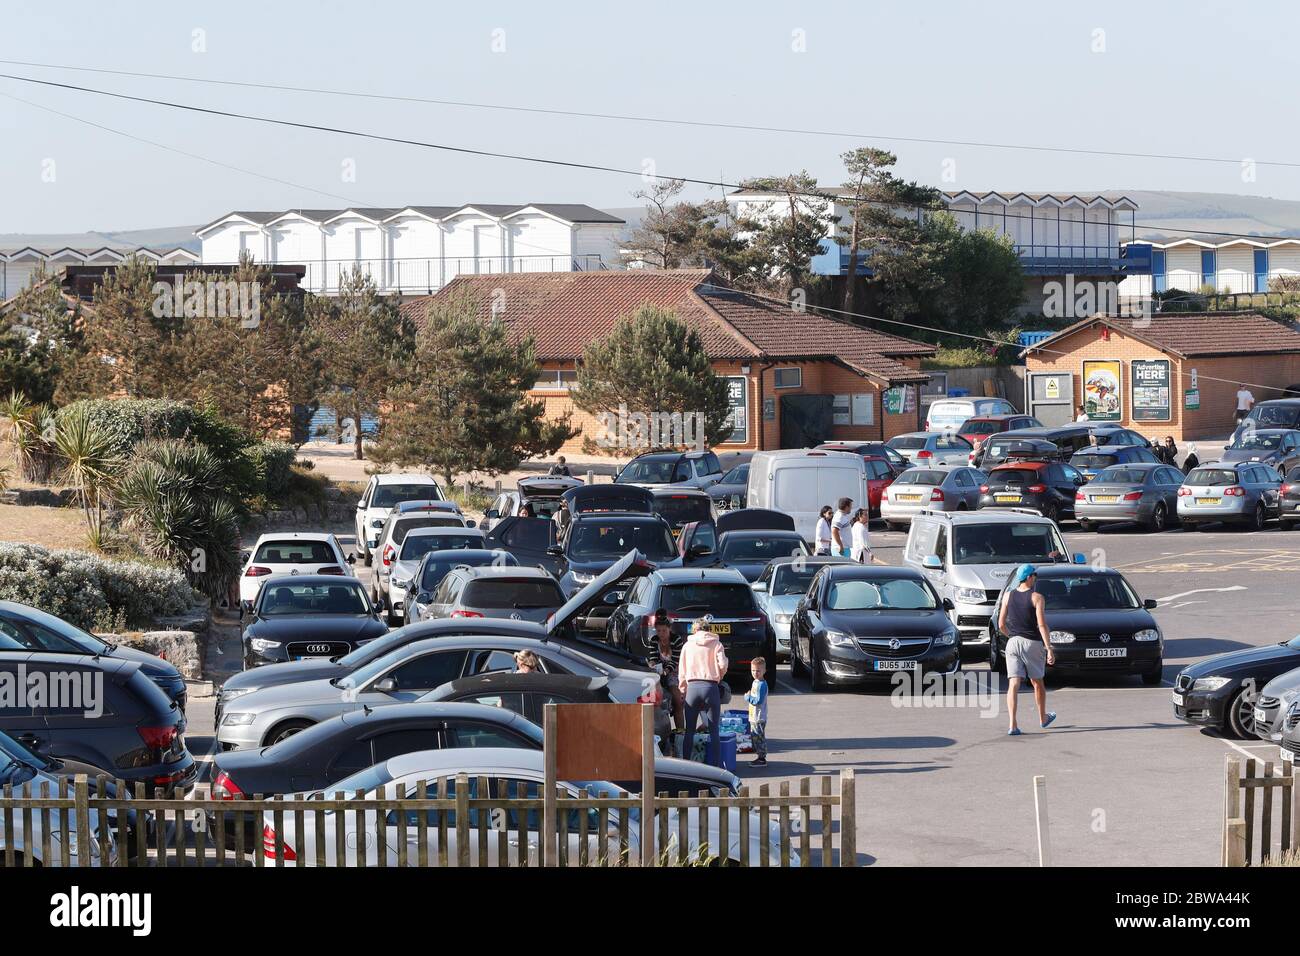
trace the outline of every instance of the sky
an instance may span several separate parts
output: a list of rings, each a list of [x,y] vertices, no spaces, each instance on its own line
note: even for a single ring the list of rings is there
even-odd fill
[[[510,106],[696,121],[694,126],[555,115],[119,76],[5,63],[0,72],[200,106],[425,141],[615,167],[625,175],[467,155],[185,112],[0,78],[0,233],[143,229],[211,221],[232,210],[576,201],[604,208],[634,207],[643,172],[727,182],[805,169],[827,184],[843,179],[840,152],[863,144],[892,149],[901,175],[947,189],[1088,191],[1150,189],[1254,194],[1300,200],[1293,56],[1300,10],[1296,3],[1156,2],[807,2],[487,3],[223,0],[221,4],[65,0],[57,5],[0,0],[0,60]],[[1211,162],[1046,152],[1031,145],[1216,158]],[[888,137],[1009,144],[1013,149],[899,141]],[[716,128],[716,122],[797,129],[805,132],[762,132]],[[718,193],[701,185],[686,195]]]

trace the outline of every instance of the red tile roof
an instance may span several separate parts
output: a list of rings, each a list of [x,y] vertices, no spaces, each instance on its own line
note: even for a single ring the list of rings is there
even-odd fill
[[[931,356],[934,346],[888,335],[810,312],[802,313],[711,284],[709,269],[686,270],[630,270],[457,277],[436,295],[441,299],[467,294],[483,315],[491,314],[495,302],[498,315],[519,335],[532,335],[541,360],[572,360],[578,358],[590,342],[610,333],[616,322],[647,303],[667,309],[698,331],[710,356],[716,360],[836,360],[863,374],[892,383],[923,381],[927,376],[895,360],[901,356]],[[402,310],[417,323],[423,322],[432,296],[405,302]]]
[[[1096,324],[1104,324],[1120,332],[1182,357],[1196,357],[1300,353],[1300,334],[1294,327],[1256,313],[1169,313],[1153,315],[1148,318],[1122,317],[1084,319],[1024,350],[1024,355],[1039,350],[1053,351],[1066,336]]]

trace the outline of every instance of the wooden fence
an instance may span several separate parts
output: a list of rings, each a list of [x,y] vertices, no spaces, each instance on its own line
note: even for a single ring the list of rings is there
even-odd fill
[[[1300,788],[1297,784],[1297,773],[1290,761],[1277,766],[1271,761],[1260,761],[1229,756],[1226,761],[1222,866],[1240,867],[1265,863],[1279,855],[1293,853],[1300,845]]]
[[[392,800],[333,792],[324,799],[250,796],[232,801],[145,798],[141,784],[133,796],[125,782],[62,778],[57,792],[32,792],[30,783],[0,790],[0,866],[202,866],[537,866],[547,856],[541,842],[545,802],[542,783],[528,784],[524,793],[518,782],[460,775],[396,789]],[[855,866],[856,856],[853,770],[845,770],[835,786],[830,776],[810,778],[740,790],[738,797],[700,794],[600,796],[559,786],[555,799],[555,853],[560,866],[695,865],[784,866]],[[639,814],[651,806],[651,827],[642,831]],[[71,811],[75,840],[62,834]],[[653,833],[653,845],[646,848],[641,832]]]

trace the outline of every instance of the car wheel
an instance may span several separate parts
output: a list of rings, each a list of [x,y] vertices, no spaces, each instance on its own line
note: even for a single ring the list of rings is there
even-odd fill
[[[828,689],[828,684],[823,674],[817,658],[815,647],[810,640],[809,655],[809,678],[810,690],[815,693],[824,691]]]
[[[264,745],[269,746],[280,742],[313,725],[310,721],[298,720],[285,722],[273,728],[264,741]]]
[[[1094,531],[1098,525],[1088,519],[1080,518],[1078,520],[1078,524],[1081,531],[1088,532]]]
[[[996,641],[991,639],[989,653],[989,657],[990,671],[1005,675],[1006,673],[1006,663],[1005,656],[998,653]]]
[[[1253,700],[1248,697],[1246,689],[1242,688],[1233,698],[1227,708],[1225,723],[1225,728],[1230,734],[1238,739],[1255,739],[1255,735],[1252,729],[1253,719]]]
[[[1259,531],[1264,529],[1266,521],[1265,509],[1262,503],[1257,504],[1247,525],[1248,530],[1255,531]]]
[[[1041,511],[1042,516],[1056,523],[1059,518],[1059,511],[1058,506],[1054,503],[1045,504]]]
[[[1161,683],[1163,675],[1163,663],[1161,660],[1149,671],[1142,673],[1141,678],[1144,686],[1156,686]]]
[[[1168,516],[1166,508],[1162,501],[1156,504],[1150,520],[1148,524],[1148,530],[1155,532],[1161,532],[1167,529],[1168,523]]]
[[[887,529],[891,531],[903,531],[907,527],[903,523],[890,521],[886,521]]]
[[[1203,532],[1207,531],[1209,525],[1205,522],[1198,522],[1188,526],[1192,529],[1199,532]]]

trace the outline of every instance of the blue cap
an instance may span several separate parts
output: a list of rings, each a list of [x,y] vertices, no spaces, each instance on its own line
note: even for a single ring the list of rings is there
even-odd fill
[[[1017,568],[1014,575],[1015,582],[1017,585],[1025,582],[1032,576],[1037,573],[1033,565],[1026,563]]]

